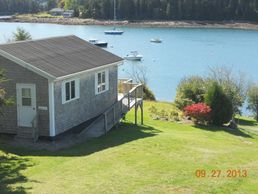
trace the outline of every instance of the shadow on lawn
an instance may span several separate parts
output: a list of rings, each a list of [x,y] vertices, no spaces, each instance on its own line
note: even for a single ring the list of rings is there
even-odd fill
[[[209,126],[195,125],[197,126],[193,126],[196,128],[209,131],[215,132],[220,131],[224,131],[230,134],[237,136],[239,136],[247,138],[253,138],[252,136],[248,134],[245,130],[235,129],[231,129],[227,127],[221,127],[213,126]]]
[[[257,126],[258,128],[257,122],[253,120],[246,120],[239,118],[237,118],[236,121],[239,125],[250,126]]]
[[[154,128],[147,126],[137,126],[133,124],[129,123],[121,123],[119,127],[117,129],[115,128],[109,132],[106,136],[98,137],[100,138],[95,138],[79,145],[76,145],[68,149],[62,150],[56,153],[57,155],[66,156],[81,156],[90,155],[94,153],[118,146],[127,143],[137,140],[150,137],[157,135],[160,131]]]
[[[19,187],[12,187],[13,184],[18,184],[23,183],[28,181],[26,177],[19,172],[31,166],[31,164],[29,164],[29,160],[8,154],[4,153],[6,154],[0,155],[0,193],[26,193],[25,188],[21,186]]]
[[[2,148],[0,143],[0,149],[5,149],[5,151],[21,156],[62,156],[66,157],[75,156],[83,156],[90,155],[97,152],[124,144],[130,142],[141,139],[151,137],[157,135],[160,131],[154,128],[147,126],[137,126],[133,124],[129,123],[121,123],[117,129],[115,128],[108,133],[108,134],[98,138],[94,138],[79,144],[73,146],[69,148],[62,149],[57,151],[37,150],[26,149],[22,148],[20,149],[16,149],[10,146],[7,148]]]

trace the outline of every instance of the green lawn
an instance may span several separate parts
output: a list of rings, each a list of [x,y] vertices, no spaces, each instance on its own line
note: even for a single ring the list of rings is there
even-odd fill
[[[252,120],[241,120],[241,130],[237,131],[215,128],[195,127],[188,125],[162,121],[154,121],[149,117],[148,110],[151,103],[145,102],[145,125],[137,127],[133,126],[133,111],[127,116],[127,120],[117,129],[100,138],[94,139],[74,147],[56,152],[44,151],[35,151],[19,148],[14,148],[0,142],[0,193],[63,193],[148,193],[249,193],[258,193],[258,138],[257,134],[258,124]],[[228,178],[224,177],[216,178],[197,178],[194,173],[198,169],[204,169],[209,175],[211,170],[222,170],[223,174],[230,169],[248,170],[248,176],[244,178]],[[171,105],[166,103],[155,103],[155,106],[165,107]]]

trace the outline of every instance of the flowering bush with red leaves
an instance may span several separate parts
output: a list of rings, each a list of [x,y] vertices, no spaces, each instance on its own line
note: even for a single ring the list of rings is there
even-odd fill
[[[212,111],[210,107],[204,103],[196,103],[198,104],[194,104],[187,106],[184,108],[184,112],[185,116],[187,116],[191,117],[194,122],[194,123],[199,124],[204,124],[208,122],[209,120],[210,115],[211,111]]]

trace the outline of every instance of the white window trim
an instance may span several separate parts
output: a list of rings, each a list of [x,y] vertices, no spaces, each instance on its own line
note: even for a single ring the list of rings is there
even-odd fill
[[[107,69],[103,70],[102,70],[95,73],[95,95],[97,95],[107,92],[109,89],[109,70]],[[106,89],[100,92],[98,92],[98,74],[101,73],[102,73],[105,72],[105,77]]]
[[[80,81],[77,77],[77,79],[72,79],[66,80],[62,82],[62,104],[65,104],[78,99],[80,98]],[[73,81],[75,81],[75,98],[71,99],[67,101],[66,100],[66,86],[65,88],[66,83],[69,83]]]

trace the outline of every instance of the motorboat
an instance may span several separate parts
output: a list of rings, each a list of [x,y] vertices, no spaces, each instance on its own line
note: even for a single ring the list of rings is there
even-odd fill
[[[107,47],[108,43],[104,41],[100,41],[96,39],[90,39],[89,41],[90,43],[100,47]]]
[[[136,51],[131,51],[131,53],[125,56],[124,59],[128,60],[137,61],[141,61],[143,57],[144,56],[140,54]]]
[[[158,38],[154,38],[150,40],[150,42],[157,43],[162,43],[162,40]]]

